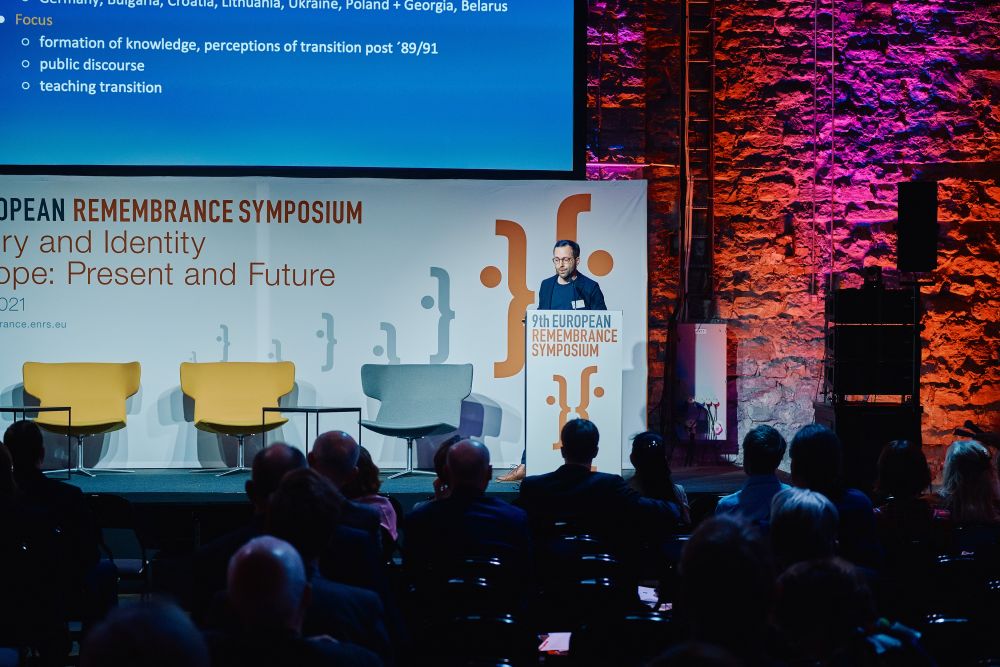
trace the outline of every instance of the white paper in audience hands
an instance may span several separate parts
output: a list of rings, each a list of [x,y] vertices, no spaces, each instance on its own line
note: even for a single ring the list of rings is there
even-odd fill
[[[567,632],[555,632],[547,635],[543,635],[544,638],[541,643],[538,650],[541,652],[552,653],[568,653],[570,644],[571,633]]]
[[[638,585],[638,595],[641,602],[650,607],[655,609],[658,599],[656,588]]]

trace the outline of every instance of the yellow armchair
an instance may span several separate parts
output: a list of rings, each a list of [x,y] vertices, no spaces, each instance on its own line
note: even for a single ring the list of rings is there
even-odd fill
[[[295,368],[293,362],[238,362],[182,363],[180,367],[181,390],[194,400],[194,424],[197,429],[212,433],[234,436],[238,439],[238,458],[236,467],[224,471],[220,476],[248,470],[244,462],[244,441],[247,436],[273,430],[288,421],[276,413],[266,413],[266,418],[262,420],[262,407],[278,407],[278,400],[293,389],[295,378]]]
[[[63,412],[40,413],[35,422],[47,431],[75,437],[77,441],[77,463],[69,472],[93,476],[92,470],[83,467],[83,437],[116,431],[126,426],[126,400],[139,390],[141,368],[139,362],[119,363],[56,363],[26,362],[23,366],[23,382],[25,391],[39,399],[41,407],[68,406],[72,411],[71,416]],[[122,470],[100,469],[107,472],[131,472]]]

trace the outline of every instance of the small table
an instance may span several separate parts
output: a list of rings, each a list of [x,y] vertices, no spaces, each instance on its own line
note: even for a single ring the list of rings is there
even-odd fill
[[[52,412],[67,412],[67,460],[66,467],[67,479],[72,479],[72,473],[71,461],[72,451],[72,437],[68,431],[71,427],[72,422],[71,415],[71,407],[65,406],[36,407],[22,406],[0,406],[0,414],[7,413],[13,413],[15,421],[17,421],[17,414],[20,413],[23,419],[27,419],[27,413]],[[60,469],[56,469],[51,471],[43,471],[46,472],[54,472]]]
[[[320,431],[319,424],[319,415],[327,413],[337,413],[356,412],[358,417],[358,422],[359,434],[357,440],[359,447],[361,444],[361,429],[360,424],[362,411],[362,407],[335,407],[313,406],[306,406],[284,407],[280,406],[276,407],[262,407],[262,447],[266,447],[266,434],[263,430],[267,412],[315,414],[315,426],[317,437]],[[305,422],[306,426],[305,435],[305,449],[307,454],[310,446],[309,435],[309,419],[307,415]]]

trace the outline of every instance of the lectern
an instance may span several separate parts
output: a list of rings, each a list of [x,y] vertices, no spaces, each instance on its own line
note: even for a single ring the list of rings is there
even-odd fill
[[[527,475],[546,474],[563,464],[560,448],[560,431],[568,420],[582,418],[592,421],[601,433],[598,456],[593,463],[597,471],[621,474],[622,373],[624,360],[623,320],[622,311],[534,310],[527,313],[526,323],[525,386],[525,434]]]

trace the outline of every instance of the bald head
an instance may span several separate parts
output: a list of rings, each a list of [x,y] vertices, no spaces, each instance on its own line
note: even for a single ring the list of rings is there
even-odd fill
[[[449,481],[454,492],[476,493],[480,494],[484,492],[492,476],[489,451],[483,443],[475,439],[464,439],[452,446],[447,453],[446,466]]]
[[[303,562],[296,550],[287,542],[271,536],[261,536],[250,541],[237,551],[230,560],[227,575],[227,591],[230,604],[244,630],[256,630],[268,632],[285,631],[300,632],[305,611],[309,601],[309,588]]]
[[[278,487],[283,476],[293,470],[301,469],[306,467],[306,459],[301,451],[284,443],[275,443],[258,452],[253,460],[252,467],[251,479],[246,482],[245,489],[247,494],[254,506],[256,513],[262,515],[266,512],[267,502],[270,497]]]
[[[119,607],[112,611],[105,620],[89,632],[80,652],[80,667],[132,667],[137,664],[146,667],[172,667],[178,665],[189,667],[210,667],[209,652],[202,635],[189,618],[179,607],[167,602],[153,601]]]
[[[320,435],[315,441],[309,455],[309,465],[340,488],[356,476],[358,471],[357,467],[360,451],[358,444],[351,435],[343,431],[330,431]]]

